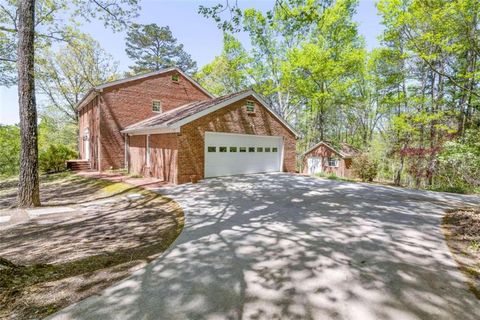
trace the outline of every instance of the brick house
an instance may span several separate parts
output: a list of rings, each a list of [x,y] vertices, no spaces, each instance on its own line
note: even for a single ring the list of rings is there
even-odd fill
[[[258,172],[284,171],[295,172],[295,155],[296,133],[286,122],[271,109],[261,96],[252,90],[248,90],[215,98],[191,78],[175,67],[108,83],[93,88],[78,105],[80,138],[79,145],[81,159],[88,161],[92,169],[102,171],[110,169],[127,168],[130,173],[159,178],[172,183],[188,183],[193,177],[200,178]]]
[[[353,158],[361,152],[354,147],[346,143],[341,143],[338,149],[336,148],[330,143],[326,141],[321,141],[305,152],[302,158],[302,173],[312,175],[320,173],[330,174],[334,174],[340,177],[351,178],[352,174],[351,166]]]

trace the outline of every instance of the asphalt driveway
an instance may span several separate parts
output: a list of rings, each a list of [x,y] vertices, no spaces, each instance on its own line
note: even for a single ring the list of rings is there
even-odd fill
[[[262,174],[206,180],[196,185],[185,185],[158,191],[173,197],[185,208],[186,228],[169,250],[160,258],[100,295],[89,298],[56,314],[55,319],[333,319],[480,319],[480,302],[468,289],[449,252],[439,226],[443,213],[447,208],[480,202],[480,198],[447,194],[413,191],[372,185],[340,182],[286,174]]]

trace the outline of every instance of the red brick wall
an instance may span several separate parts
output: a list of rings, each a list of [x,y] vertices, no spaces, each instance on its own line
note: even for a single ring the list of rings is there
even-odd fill
[[[146,167],[146,135],[129,136],[129,172],[133,174],[139,174],[144,176],[155,177],[174,184],[177,183],[177,173],[178,139],[177,134],[152,134],[150,137],[150,166]]]
[[[165,181],[173,183],[177,183],[178,153],[178,139],[177,134],[159,134],[150,136],[150,154],[151,158],[150,175]]]
[[[172,81],[171,76],[177,71],[173,71],[168,73],[158,75],[130,82],[107,88],[100,95],[99,103],[100,105],[100,159],[100,170],[106,170],[112,168],[120,168],[124,167],[124,139],[120,131],[127,126],[158,114],[152,111],[152,100],[161,100],[163,111],[167,111],[193,101],[205,100],[209,98],[205,93],[185,78],[179,75],[179,82]]]
[[[284,165],[283,170],[287,172],[295,172],[295,155],[296,141],[294,135],[278,120],[265,108],[256,102],[255,114],[251,115],[246,112],[245,105],[245,100],[255,100],[252,97],[223,108],[183,126],[182,127],[178,142],[179,151],[178,156],[178,183],[190,182],[190,175],[196,175],[203,179],[204,171],[204,132],[209,131],[248,134],[280,136],[284,136]]]
[[[129,173],[134,174],[138,174],[143,176],[146,174],[145,165],[146,167],[145,158],[146,136],[142,135],[135,136],[129,136],[129,158],[128,162],[129,168]]]
[[[312,157],[323,157],[322,166],[322,171],[327,174],[334,174],[340,177],[351,177],[351,171],[346,168],[346,160],[341,158],[337,153],[333,151],[329,148],[324,145],[321,145],[311,151],[303,157],[302,166],[302,172],[307,174],[308,172],[307,158]],[[328,158],[333,157],[339,159],[339,164],[337,168],[328,166]]]
[[[100,138],[99,123],[99,117],[98,98],[96,97],[88,104],[80,110],[79,115],[79,139],[78,143],[80,156],[81,159],[85,159],[85,142],[83,139],[86,130],[88,127],[90,134],[89,144],[90,148],[90,164],[92,169],[98,169],[98,150],[99,152],[98,143]]]

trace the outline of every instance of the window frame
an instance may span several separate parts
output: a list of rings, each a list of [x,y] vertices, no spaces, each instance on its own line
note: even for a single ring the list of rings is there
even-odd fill
[[[337,168],[339,167],[339,159],[335,157],[328,157],[327,162],[328,162],[328,166],[330,167]],[[334,165],[331,164],[334,163]]]
[[[246,100],[245,104],[246,112],[249,113],[255,113],[255,102],[252,100]]]
[[[162,113],[163,111],[162,104],[161,100],[154,100],[156,99],[152,100],[152,104],[151,106],[152,112],[158,113]],[[154,105],[155,103],[159,103],[159,110],[154,110]]]

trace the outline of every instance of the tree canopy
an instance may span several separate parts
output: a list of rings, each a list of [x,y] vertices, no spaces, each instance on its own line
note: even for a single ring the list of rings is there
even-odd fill
[[[161,27],[156,24],[148,24],[144,25],[135,23],[131,25],[126,37],[126,52],[129,58],[133,60],[134,64],[130,68],[134,74],[156,71],[161,69],[176,66],[188,73],[192,73],[196,71],[197,64],[184,49],[183,44],[179,44],[168,26]]]

